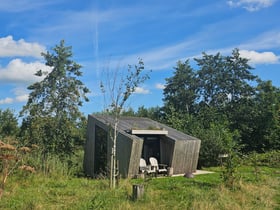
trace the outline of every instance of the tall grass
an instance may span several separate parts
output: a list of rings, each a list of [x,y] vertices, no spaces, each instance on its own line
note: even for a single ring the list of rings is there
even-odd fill
[[[37,151],[37,153],[30,154],[26,162],[34,167],[38,173],[41,173],[47,176],[64,177],[82,176],[83,174],[83,154],[84,154],[82,150],[77,150],[72,156],[66,157],[63,158],[58,155],[44,155],[39,151]]]
[[[238,190],[231,190],[225,187],[221,181],[219,172],[213,174],[199,175],[192,179],[188,179],[183,177],[176,177],[154,178],[148,180],[132,179],[121,180],[118,187],[114,190],[110,189],[108,180],[96,180],[83,178],[56,176],[45,176],[42,174],[37,174],[29,175],[23,179],[21,176],[13,176],[8,184],[5,192],[0,203],[0,209],[101,209],[200,209],[277,209],[277,196],[279,196],[279,178],[266,174],[264,179],[260,182],[241,181]],[[132,200],[132,184],[145,184],[145,194],[142,199],[135,201]],[[269,172],[274,173],[275,169]]]
[[[222,169],[218,167],[206,169],[216,172],[212,174],[200,175],[196,176],[192,179],[188,179],[183,177],[173,177],[138,179],[121,179],[116,189],[109,189],[109,180],[105,179],[89,179],[77,176],[80,172],[82,165],[82,154],[78,153],[76,157],[62,162],[55,157],[48,159],[48,173],[39,170],[36,174],[18,173],[11,176],[0,203],[0,209],[82,209],[119,209],[123,210],[128,209],[147,209],[151,210],[166,209],[207,209],[211,210],[222,209],[236,210],[243,209],[280,209],[280,177],[279,168],[272,168],[265,166],[258,166],[260,170],[259,172],[262,178],[256,182],[254,172],[254,166],[244,166],[240,167],[238,172],[241,178],[237,188],[231,189],[225,186],[221,177]],[[144,185],[145,189],[144,197],[135,201],[132,198],[132,185],[139,184]],[[75,163],[79,158],[80,162],[76,164]]]

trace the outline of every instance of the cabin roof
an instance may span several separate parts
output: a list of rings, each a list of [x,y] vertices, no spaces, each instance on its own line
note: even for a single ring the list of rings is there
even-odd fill
[[[172,128],[156,121],[152,120],[148,118],[138,117],[133,117],[121,116],[119,119],[118,130],[134,136],[133,131],[134,131],[139,134],[138,132],[143,132],[143,134],[150,134],[165,135],[170,138],[177,140],[183,140],[181,141],[190,140],[199,140],[199,139]],[[107,115],[103,115],[100,114],[96,115],[89,115],[92,117],[104,123],[104,124],[111,125],[111,127],[114,123],[114,119],[113,116]]]

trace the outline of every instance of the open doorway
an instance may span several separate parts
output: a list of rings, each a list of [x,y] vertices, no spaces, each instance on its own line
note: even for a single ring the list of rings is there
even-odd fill
[[[143,158],[148,162],[150,157],[155,157],[158,161],[162,161],[160,159],[161,156],[160,151],[160,137],[158,136],[143,136],[144,141],[142,151],[142,158]]]

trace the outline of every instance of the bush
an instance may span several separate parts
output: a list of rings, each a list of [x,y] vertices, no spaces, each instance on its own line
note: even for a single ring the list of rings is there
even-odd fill
[[[201,129],[194,135],[201,139],[201,145],[199,161],[199,166],[209,167],[213,166],[217,166],[220,165],[220,160],[219,155],[226,154],[228,154],[230,145],[233,144],[234,140],[239,135],[236,133],[232,132],[225,126],[221,124],[211,124],[209,129]]]
[[[271,151],[263,153],[259,153],[253,152],[248,155],[247,158],[250,161],[245,162],[245,165],[251,165],[253,164],[259,166],[264,166],[280,168],[280,151],[278,150],[274,150],[272,151]]]

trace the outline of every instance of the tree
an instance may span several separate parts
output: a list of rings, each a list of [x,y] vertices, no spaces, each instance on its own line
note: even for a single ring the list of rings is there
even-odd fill
[[[9,110],[11,109],[1,110],[0,108],[0,138],[4,138],[10,136],[16,136],[18,132],[18,123],[17,119],[14,115],[13,111]]]
[[[208,105],[209,106],[217,106],[223,103],[227,97],[228,92],[227,94],[225,91],[223,87],[225,86],[224,83],[225,82],[227,78],[224,78],[224,60],[223,56],[219,53],[215,55],[208,55],[204,52],[203,55],[201,59],[195,58],[195,60],[200,68],[197,72],[198,78],[198,91],[200,95],[200,102],[202,102]]]
[[[202,52],[202,57],[193,59],[197,62],[197,69],[192,69],[189,65],[187,60],[185,63],[178,62],[172,77],[166,79],[167,83],[164,93],[164,105],[163,109],[165,122],[175,128],[196,136],[201,138],[202,143],[200,160],[205,164],[209,165],[217,162],[217,154],[222,151],[224,144],[223,139],[228,138],[234,139],[233,144],[238,143],[242,151],[249,152],[254,151],[261,152],[273,149],[279,149],[280,129],[280,92],[279,88],[274,87],[270,81],[262,81],[256,76],[252,74],[252,68],[249,64],[249,60],[245,58],[241,57],[238,49],[234,49],[230,55],[224,56],[219,53],[211,55]]]
[[[222,56],[219,52],[215,55],[208,55],[205,53],[203,53],[203,57],[199,59],[195,57],[195,60],[200,68],[197,73],[199,80],[199,86],[198,90],[201,96],[201,101],[207,104],[218,108],[222,108],[226,105],[231,102],[236,102],[242,98],[247,97],[251,97],[254,93],[254,87],[248,83],[256,80],[258,78],[251,73],[252,67],[248,63],[249,60],[241,57],[238,49],[234,49],[232,52],[232,55],[226,56]]]
[[[164,89],[164,97],[163,101],[165,102],[165,107],[169,107],[171,106],[177,111],[185,113],[192,113],[194,112],[195,104],[197,97],[196,90],[197,84],[197,80],[196,75],[194,71],[191,67],[189,63],[189,60],[187,60],[183,63],[180,61],[178,62],[176,67],[173,69],[175,69],[174,74],[172,77],[166,79],[166,86]]]
[[[199,68],[197,72],[199,81],[198,91],[201,96],[199,101],[198,112],[197,116],[202,123],[202,127],[208,129],[211,123],[216,123],[223,124],[226,122],[232,132],[239,131],[240,135],[240,143],[248,142],[249,139],[254,140],[253,136],[255,132],[256,122],[254,121],[255,111],[255,104],[256,88],[252,85],[258,82],[257,76],[253,75],[251,71],[253,68],[248,64],[249,60],[241,57],[238,49],[234,49],[231,55],[223,56],[219,53],[212,55],[203,54],[202,58],[196,58],[195,60]]]
[[[254,151],[261,152],[280,148],[280,117],[280,90],[272,85],[271,81],[259,81],[259,82],[256,88],[256,93],[253,98],[247,99],[247,103],[244,102],[239,104],[239,109],[235,111],[235,115],[232,119],[232,125],[240,130],[242,137],[242,142],[245,146],[245,152]]]
[[[156,121],[162,121],[163,114],[162,112],[162,108],[158,106],[154,107],[146,108],[144,106],[140,106],[137,111],[136,114],[136,116],[140,117],[144,117],[152,119]]]
[[[258,128],[255,136],[255,144],[257,147],[257,151],[265,150],[265,151],[274,149],[275,150],[280,150],[280,89],[273,86],[271,81],[260,81],[257,87],[257,94],[255,99],[257,104],[258,116],[256,122]]]
[[[122,111],[121,115],[124,116],[135,116],[136,115],[132,107],[129,107],[129,108]]]
[[[242,98],[247,98],[253,96],[255,93],[255,89],[253,85],[252,84],[253,82],[257,82],[258,78],[257,76],[252,74],[251,70],[253,70],[253,68],[248,64],[249,60],[245,58],[241,57],[238,49],[234,49],[232,52],[232,55],[228,56],[225,57],[225,67],[226,75],[228,76],[224,77],[225,82],[226,80],[225,86],[226,84],[225,88],[230,95],[230,101],[237,101],[241,99]]]
[[[105,81],[101,81],[100,87],[102,92],[104,95],[104,101],[106,101],[106,98],[109,98],[109,105],[106,109],[106,112],[113,115],[114,119],[114,124],[110,126],[113,127],[113,133],[109,134],[112,141],[111,165],[110,168],[110,186],[115,189],[116,181],[116,176],[118,175],[117,168],[116,163],[117,165],[116,148],[117,142],[118,128],[119,118],[123,109],[125,104],[131,95],[139,85],[143,83],[149,78],[148,74],[141,75],[144,69],[144,62],[139,58],[138,64],[133,67],[130,65],[128,65],[127,73],[124,76],[123,72],[119,72],[119,69],[118,69],[112,73],[109,68],[107,69]]]
[[[42,53],[42,55],[46,61],[46,65],[51,67],[53,69],[49,73],[39,70],[35,75],[42,78],[42,80],[31,85],[27,88],[31,91],[27,103],[23,108],[20,114],[23,116],[22,132],[27,138],[27,142],[31,143],[36,143],[42,145],[44,154],[49,153],[54,153],[62,155],[68,155],[73,153],[75,135],[77,132],[77,124],[80,122],[82,115],[78,108],[82,106],[83,100],[88,101],[86,95],[90,90],[79,80],[77,78],[82,76],[81,66],[72,60],[72,48],[64,45],[63,39],[58,46],[57,44],[53,49],[53,52]]]
[[[252,68],[248,63],[249,60],[241,57],[238,49],[234,49],[230,55],[224,56],[219,53],[213,55],[209,54],[203,53],[201,58],[195,58],[197,69],[191,67],[188,60],[184,63],[178,62],[172,77],[166,79],[167,84],[164,90],[164,116],[165,122],[175,128],[187,133],[200,137],[202,140],[201,161],[208,165],[217,162],[217,154],[222,151],[224,141],[219,137],[226,138],[231,138],[233,135],[236,142],[238,138],[251,137],[253,133],[249,132],[241,132],[243,128],[247,131],[251,128],[254,121],[250,118],[252,107],[248,107],[254,98],[256,90],[252,83],[257,81],[257,77],[251,73]],[[219,129],[223,129],[225,133],[220,133]],[[234,134],[240,132],[240,136]]]

